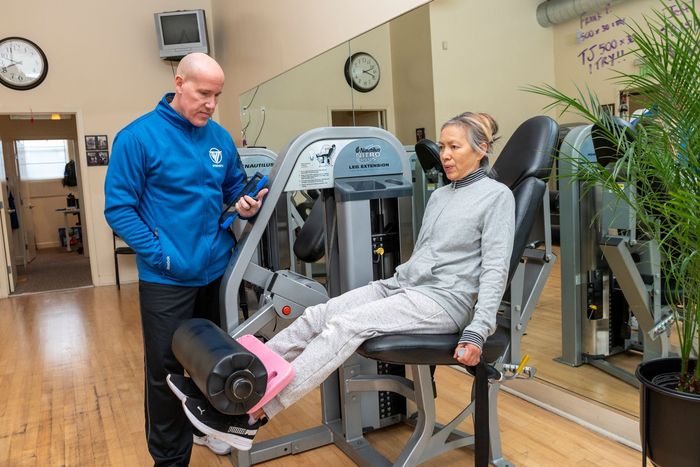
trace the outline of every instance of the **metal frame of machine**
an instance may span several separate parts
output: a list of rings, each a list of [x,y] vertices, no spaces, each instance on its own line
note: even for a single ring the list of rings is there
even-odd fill
[[[673,321],[670,310],[661,304],[661,279],[658,247],[652,242],[638,239],[636,233],[636,220],[631,208],[600,187],[586,190],[576,176],[579,159],[596,160],[590,124],[573,128],[565,138],[560,150],[559,167],[561,177],[559,198],[561,243],[562,355],[557,361],[574,366],[588,363],[634,386],[640,384],[633,375],[607,361],[607,357],[628,350],[642,351],[644,360],[669,356],[669,332]]]
[[[402,147],[393,135],[379,128],[352,128],[323,128],[310,131],[294,139],[277,159],[270,173],[270,191],[254,222],[239,231],[238,241],[222,284],[222,322],[225,331],[234,338],[244,334],[255,334],[268,338],[287,325],[308,307],[375,279],[377,274],[393,274],[393,266],[409,256],[412,242],[401,241],[400,229],[410,232],[410,198],[412,188],[409,164]],[[277,439],[255,444],[250,452],[237,451],[232,457],[236,465],[249,465],[332,443],[343,444],[356,432],[360,433],[369,426],[379,428],[403,419],[406,412],[380,412],[380,396],[367,394],[346,401],[343,374],[356,372],[360,368],[365,372],[382,372],[376,362],[355,355],[322,384],[322,426]],[[327,235],[326,244],[327,292],[324,286],[309,278],[287,270],[273,271],[253,261],[257,247],[279,200],[286,198],[286,192],[302,189],[321,189],[325,211]],[[263,290],[257,308],[248,319],[241,319],[239,287],[245,282]],[[315,156],[324,152],[327,146],[335,146],[333,155],[322,160]]]

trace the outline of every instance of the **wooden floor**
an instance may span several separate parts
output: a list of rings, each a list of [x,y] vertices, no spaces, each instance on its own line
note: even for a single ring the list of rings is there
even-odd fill
[[[120,291],[111,286],[23,296],[0,300],[0,455],[0,466],[144,466],[152,464],[145,445],[143,409],[143,358],[136,285],[124,285]],[[642,462],[640,453],[597,435],[577,425],[503,392],[498,398],[504,455],[519,466],[638,466]],[[259,440],[317,425],[319,420],[319,397],[317,390],[283,413],[260,431]],[[438,373],[438,416],[445,420],[468,397],[470,378],[450,368],[439,368]],[[329,446],[275,461],[267,465],[300,466],[353,465],[337,448]],[[371,434],[369,440],[388,457],[395,458],[410,433],[406,427],[397,427]],[[470,449],[444,454],[426,466],[472,465],[473,457]],[[205,448],[194,447],[192,462],[193,466],[230,465],[227,458],[217,457]]]

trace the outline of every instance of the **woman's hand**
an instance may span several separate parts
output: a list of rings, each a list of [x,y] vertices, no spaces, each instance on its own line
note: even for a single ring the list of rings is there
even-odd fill
[[[247,195],[241,197],[235,205],[235,209],[241,217],[248,218],[253,217],[258,211],[262,204],[263,199],[269,190],[267,188],[263,188],[257,195],[255,199]]]
[[[481,350],[478,346],[468,343],[457,344],[453,357],[460,363],[467,366],[475,366],[479,363],[481,355]]]

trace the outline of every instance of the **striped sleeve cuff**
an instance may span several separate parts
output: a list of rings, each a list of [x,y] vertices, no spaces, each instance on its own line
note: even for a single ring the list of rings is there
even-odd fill
[[[466,344],[466,343],[474,345],[481,349],[483,348],[484,340],[482,336],[472,331],[465,329],[459,341],[459,344]]]

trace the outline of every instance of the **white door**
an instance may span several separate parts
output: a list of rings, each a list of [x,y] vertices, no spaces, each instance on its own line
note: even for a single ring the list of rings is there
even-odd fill
[[[3,196],[2,207],[0,210],[0,230],[2,230],[2,245],[0,245],[0,250],[4,255],[6,267],[8,284],[8,292],[13,293],[15,289],[14,275],[15,265],[12,260],[10,238],[8,235],[8,224],[7,219],[9,215],[8,210],[4,208],[7,206],[5,199],[4,201],[5,196]]]
[[[15,199],[15,203],[19,214],[20,246],[20,250],[23,255],[23,262],[25,266],[36,258],[36,245],[34,223],[32,210],[33,206],[31,202],[30,191],[30,182],[21,179],[19,165],[24,162],[19,160],[22,153],[17,146],[20,141],[16,141],[14,146],[15,150],[16,174],[16,180],[18,181],[19,193],[19,199]]]
[[[0,199],[0,258],[4,258],[7,275],[7,288],[6,293],[13,293],[15,286],[14,278],[16,273],[15,268],[15,264],[12,260],[12,246],[10,241],[11,237],[8,232],[11,225],[10,216],[14,210],[10,208],[8,202],[5,166],[4,162],[2,141],[0,141],[0,190],[1,194]]]

